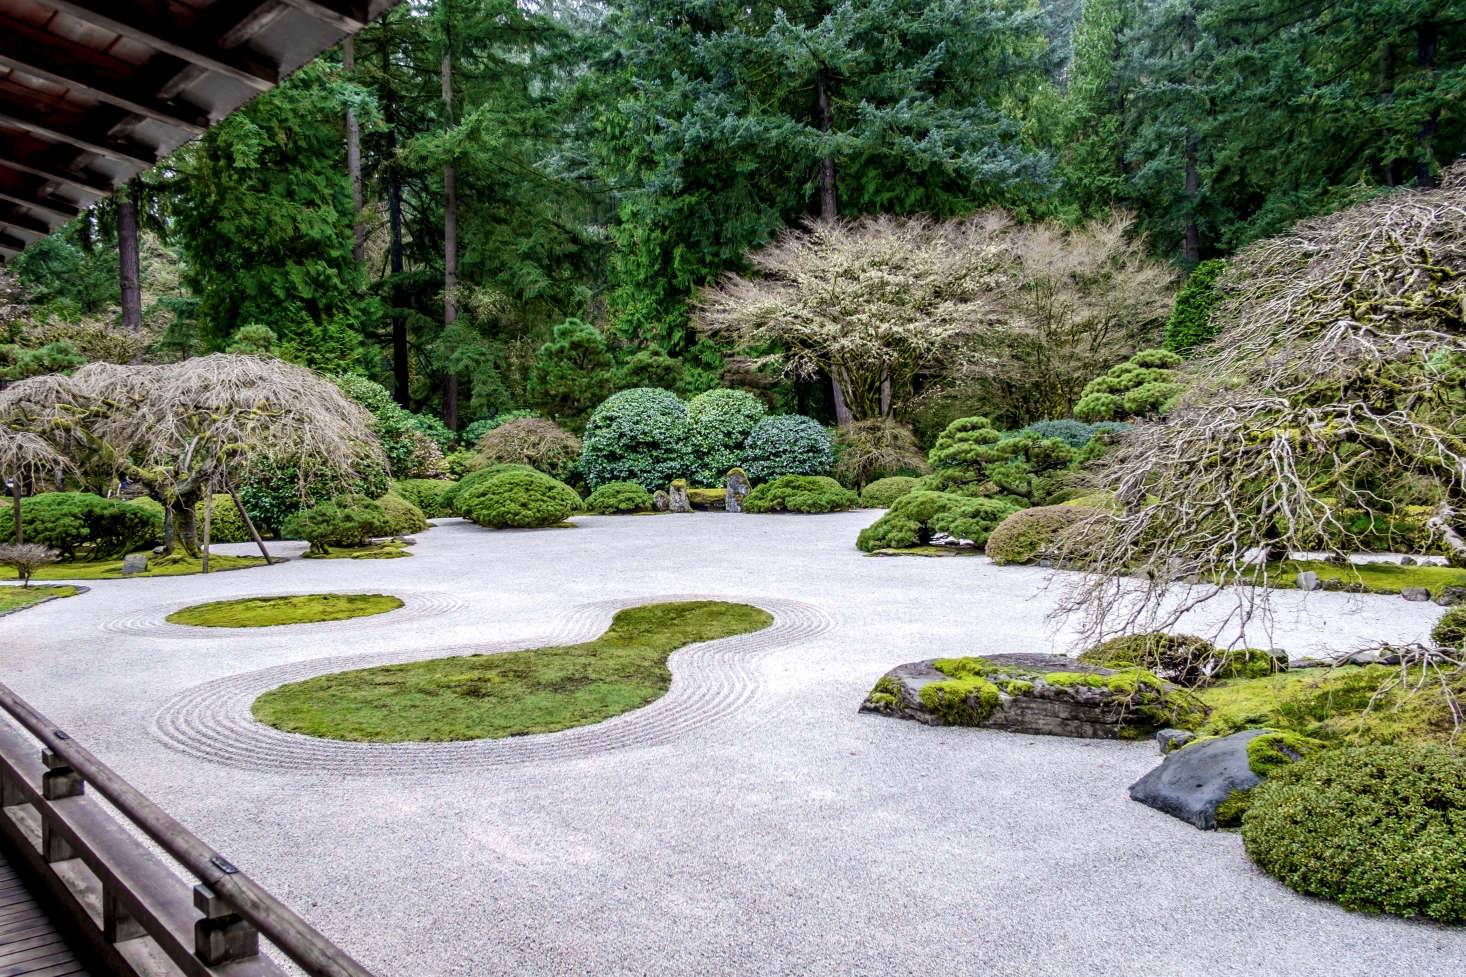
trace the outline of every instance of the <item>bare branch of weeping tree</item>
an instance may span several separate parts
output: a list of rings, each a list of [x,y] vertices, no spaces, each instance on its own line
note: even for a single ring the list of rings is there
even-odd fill
[[[83,459],[86,468],[136,480],[171,511],[185,549],[194,554],[194,505],[211,489],[232,485],[255,467],[269,462],[293,466],[299,474],[301,492],[317,474],[327,474],[344,482],[385,463],[368,414],[329,382],[309,370],[268,357],[217,354],[163,366],[88,365],[70,377],[46,376],[23,381],[0,393],[0,419],[43,438],[72,459]]]
[[[1346,516],[1386,519],[1396,514],[1402,485],[1435,509],[1429,525],[1442,549],[1466,559],[1461,531],[1466,482],[1466,164],[1458,164],[1435,191],[1398,193],[1298,225],[1289,235],[1257,243],[1234,259],[1222,283],[1221,332],[1209,351],[1188,368],[1192,389],[1162,421],[1138,426],[1125,436],[1093,475],[1094,487],[1113,493],[1117,506],[1089,517],[1073,538],[1074,555],[1094,570],[1068,595],[1062,611],[1077,615],[1088,637],[1171,627],[1191,608],[1225,595],[1240,623],[1266,612],[1268,591],[1249,585],[1266,581],[1268,569],[1256,556],[1320,549],[1341,556],[1358,547]]]

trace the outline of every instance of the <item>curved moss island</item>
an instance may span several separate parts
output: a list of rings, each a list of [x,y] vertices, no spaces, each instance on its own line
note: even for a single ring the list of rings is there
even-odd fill
[[[404,603],[396,597],[379,594],[312,594],[248,598],[213,602],[183,608],[165,618],[171,624],[205,627],[234,628],[268,627],[294,624],[336,621],[382,614],[401,608]]]
[[[257,698],[251,710],[256,719],[281,730],[332,739],[365,742],[435,742],[471,740],[550,732],[596,723],[648,704],[665,694],[672,680],[667,661],[672,652],[687,645],[759,631],[774,623],[770,613],[749,605],[715,601],[692,601],[647,605],[620,611],[601,637],[581,644],[503,653],[454,657],[335,673],[281,686]]]

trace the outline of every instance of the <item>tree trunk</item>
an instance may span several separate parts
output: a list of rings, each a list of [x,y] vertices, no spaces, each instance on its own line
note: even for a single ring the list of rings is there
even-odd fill
[[[203,532],[201,547],[202,573],[210,573],[210,551],[212,527],[213,505],[214,492],[211,485],[205,495],[205,506]]]
[[[819,160],[820,192],[820,217],[825,220],[834,220],[838,215],[836,188],[836,167],[833,155],[827,154]],[[818,122],[819,131],[827,136],[830,131],[833,123],[832,101],[830,91],[830,77],[827,69],[821,68],[816,72],[816,83]]]
[[[457,266],[458,262],[456,170],[451,157],[444,165],[443,179],[445,195],[444,210],[444,331],[454,326],[458,313],[456,295],[458,280]],[[453,124],[453,74],[450,42],[451,35],[445,22],[445,51],[442,62],[442,93],[446,125],[451,128]],[[451,431],[458,428],[458,377],[450,364],[445,376],[443,400],[444,422]]]
[[[11,484],[12,503],[14,527],[13,539],[16,544],[24,544],[24,537],[22,524],[21,495],[21,480],[18,472]]]
[[[883,419],[889,419],[892,413],[893,391],[893,386],[891,378],[888,374],[882,378],[880,393],[880,412]]]
[[[353,257],[359,263],[364,261],[365,228],[362,219],[362,211],[364,203],[360,141],[360,123],[353,109],[348,109],[346,117],[346,145],[348,173],[352,189],[353,211]],[[349,37],[342,42],[342,55],[344,71],[349,75],[355,72],[354,41]]]
[[[390,292],[394,310],[392,324],[393,395],[397,403],[405,407],[410,405],[410,377],[407,326],[406,321],[400,311],[396,311],[395,287]],[[402,233],[401,188],[400,175],[393,169],[389,178],[390,273],[394,276],[400,276],[404,270]]]
[[[249,534],[261,553],[267,565],[273,565],[273,560],[254,522],[250,516],[232,483],[226,483],[226,490],[233,502]]]
[[[117,211],[116,215],[122,314],[122,327],[128,330],[141,330],[143,325],[141,304],[139,239],[136,203],[136,180],[123,186],[116,195]]]
[[[196,558],[200,556],[197,529],[197,520],[194,506],[197,499],[191,495],[188,499],[175,498],[167,503],[163,544],[154,550],[156,555],[165,557],[171,555],[176,547],[181,546],[187,555]]]
[[[834,366],[831,372],[831,387],[833,407],[837,425],[842,426],[853,422],[853,416],[845,396],[845,384],[839,366]]]
[[[1417,186],[1423,189],[1434,189],[1437,185],[1435,173],[1435,140],[1439,117],[1439,108],[1431,111],[1422,122],[1417,135],[1418,153],[1416,164]],[[1438,42],[1438,32],[1435,23],[1427,21],[1416,27],[1417,49],[1417,65],[1428,80],[1433,76]]]
[[[1186,215],[1183,244],[1183,260],[1190,268],[1199,262],[1199,231],[1196,214],[1199,196],[1198,149],[1196,132],[1188,128],[1185,135],[1184,152],[1184,191],[1186,199]],[[1195,20],[1188,16],[1182,22],[1182,46],[1187,61],[1188,83],[1194,87],[1195,81],[1191,68],[1191,61],[1194,51]]]

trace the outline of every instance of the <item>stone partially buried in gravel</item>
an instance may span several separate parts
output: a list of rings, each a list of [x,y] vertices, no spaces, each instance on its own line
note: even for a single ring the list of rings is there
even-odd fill
[[[1245,731],[1221,738],[1192,744],[1168,754],[1161,763],[1129,788],[1131,799],[1188,822],[1199,829],[1210,830],[1217,828],[1217,809],[1236,793],[1249,791],[1263,781],[1251,768],[1247,747],[1250,741],[1269,732],[1261,729]]]
[[[934,659],[897,666],[880,679],[861,706],[861,710],[937,725],[975,726],[1021,733],[1088,738],[1137,738],[1196,716],[1204,708],[1189,694],[1141,669],[1111,669],[1080,663],[1067,657],[1035,654],[1014,654],[978,658]]]

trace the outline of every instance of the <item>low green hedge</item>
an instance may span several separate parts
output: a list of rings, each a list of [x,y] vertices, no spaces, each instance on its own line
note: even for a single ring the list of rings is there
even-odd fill
[[[462,478],[441,497],[440,505],[446,508],[449,514],[463,516],[461,498],[500,474],[513,471],[524,472],[537,472],[531,466],[518,464],[493,464],[469,473]]]
[[[650,511],[653,507],[652,495],[638,483],[621,481],[606,483],[593,491],[586,501],[586,509],[591,512],[604,515],[641,512]]]
[[[309,541],[312,551],[323,554],[329,552],[330,547],[352,547],[365,546],[372,538],[392,535],[392,521],[386,510],[375,501],[361,495],[347,495],[333,499],[297,513],[286,520],[282,531],[287,538]]]
[[[1334,900],[1348,909],[1434,919],[1448,924],[1466,921],[1466,755],[1444,747],[1370,746],[1323,751],[1278,770],[1251,792],[1251,805],[1241,824],[1245,851],[1259,867],[1299,893]]]
[[[919,478],[910,476],[890,476],[870,482],[860,493],[860,506],[867,508],[888,508],[899,498],[914,490],[918,484]]]
[[[786,475],[755,487],[744,499],[742,505],[744,511],[750,513],[792,512],[797,513],[826,513],[852,509],[860,502],[856,493],[845,488],[832,478],[826,476]]]
[[[537,528],[558,525],[581,509],[582,501],[574,489],[545,474],[531,470],[502,471],[459,492],[457,505],[464,518],[489,528]]]
[[[161,507],[156,510],[83,492],[48,492],[24,498],[21,503],[22,530],[26,542],[40,544],[56,551],[63,561],[98,561],[119,557],[157,544],[161,538],[163,522]],[[0,522],[0,543],[13,542],[14,531],[9,512]]]

